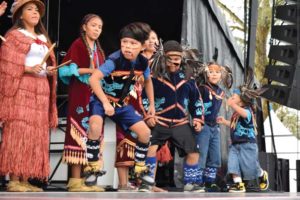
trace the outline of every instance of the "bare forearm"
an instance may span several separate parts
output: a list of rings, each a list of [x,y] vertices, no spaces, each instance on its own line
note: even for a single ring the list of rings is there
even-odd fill
[[[225,120],[223,123],[224,125],[230,127],[230,121],[229,120]]]
[[[79,67],[78,72],[80,75],[85,74],[92,74],[94,71],[94,69],[86,68],[80,68]]]
[[[150,105],[154,105],[154,97],[153,86],[151,78],[150,78],[146,80],[145,81],[145,88],[146,94],[149,100]]]
[[[242,107],[236,104],[233,104],[229,106],[238,113],[241,117],[246,118],[247,117],[247,113],[245,109]]]
[[[103,104],[109,102],[100,84],[99,83],[100,79],[101,80],[97,75],[97,73],[93,73],[89,80],[90,84],[91,87],[94,93]]]

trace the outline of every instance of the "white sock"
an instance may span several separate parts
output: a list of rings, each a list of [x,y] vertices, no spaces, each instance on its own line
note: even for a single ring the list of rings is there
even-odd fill
[[[242,181],[241,177],[234,177],[233,180],[234,183],[241,183]]]
[[[261,169],[260,172],[261,170],[259,177],[262,177],[264,173],[264,170]]]

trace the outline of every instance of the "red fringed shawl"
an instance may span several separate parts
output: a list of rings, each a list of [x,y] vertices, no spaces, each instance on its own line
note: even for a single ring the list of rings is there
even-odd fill
[[[0,175],[13,174],[22,178],[34,177],[44,179],[48,177],[50,168],[49,165],[49,128],[55,127],[58,122],[56,104],[56,76],[44,77],[26,73],[24,64],[26,56],[35,40],[26,36],[18,30],[12,30],[7,33],[6,38],[6,42],[2,43],[0,60],[0,118],[3,122],[3,132],[2,143],[0,147]],[[56,66],[54,53],[52,53],[47,63],[50,66]]]
[[[16,93],[20,88],[20,83],[23,77],[25,69],[24,62],[25,64],[25,58],[30,49],[32,43],[34,43],[34,39],[26,36],[18,30],[9,31],[5,37],[7,41],[2,43],[1,51],[0,74],[0,108],[1,110],[0,115],[0,119],[4,121],[10,119],[15,119],[20,111],[12,109],[11,103],[17,103],[16,101],[12,101],[14,98]],[[58,123],[56,101],[56,90],[57,76],[49,76],[48,78],[50,89],[49,119],[49,127],[52,128],[56,127]],[[48,65],[54,66],[56,65],[55,56],[53,52],[52,52],[47,62]],[[34,119],[34,116],[27,116],[27,120]],[[50,44],[47,46],[50,47]]]

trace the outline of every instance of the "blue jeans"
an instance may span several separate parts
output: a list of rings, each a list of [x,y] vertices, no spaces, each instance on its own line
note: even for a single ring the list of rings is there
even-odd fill
[[[259,167],[258,156],[258,148],[256,143],[240,143],[242,144],[238,144],[230,145],[229,149],[228,162],[228,173],[231,174],[235,174],[243,178],[243,180],[253,180],[257,178],[259,173],[260,165]]]
[[[220,140],[220,130],[219,125],[212,126],[204,125],[204,126],[200,133],[196,134],[196,139],[199,150],[200,155],[199,162],[199,166],[200,168],[213,167],[217,168],[221,166],[221,161]]]

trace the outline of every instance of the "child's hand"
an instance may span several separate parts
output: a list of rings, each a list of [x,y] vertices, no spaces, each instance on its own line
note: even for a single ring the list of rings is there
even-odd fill
[[[103,108],[104,106],[105,113],[107,116],[111,116],[114,115],[115,111],[114,107],[108,102],[104,103],[103,104]]]
[[[197,121],[193,121],[193,125],[196,132],[200,132],[202,128],[202,124],[201,123]]]
[[[147,120],[146,121],[147,125],[150,127],[154,127],[156,124],[155,117],[151,117]]]
[[[2,1],[2,3],[0,5],[0,16],[4,14],[7,7],[7,2],[6,1]]]
[[[225,124],[226,120],[227,121],[223,116],[219,116],[218,118],[217,116],[216,122],[219,124]]]
[[[154,117],[155,115],[155,109],[154,105],[151,105],[150,103],[149,108],[147,114],[147,115],[152,116]]]

